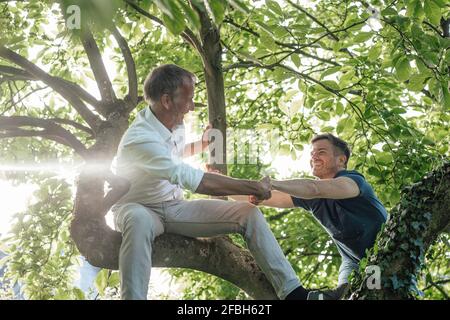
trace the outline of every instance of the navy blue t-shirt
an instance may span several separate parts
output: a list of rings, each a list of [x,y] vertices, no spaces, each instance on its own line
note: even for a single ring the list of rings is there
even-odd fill
[[[364,257],[366,249],[372,247],[379,231],[382,225],[387,219],[387,214],[386,210],[375,194],[372,188],[366,181],[363,175],[356,171],[342,170],[337,173],[335,178],[343,176],[350,178],[359,186],[360,193],[357,197],[345,199],[303,199],[292,197],[293,202],[296,207],[300,207],[310,211],[332,237],[338,248],[341,255],[345,254],[350,258],[357,262]]]

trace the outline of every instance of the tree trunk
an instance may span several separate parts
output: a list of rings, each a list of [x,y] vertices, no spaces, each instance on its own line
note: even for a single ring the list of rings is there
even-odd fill
[[[352,283],[353,293],[350,299],[413,299],[417,290],[417,277],[421,269],[424,259],[424,255],[429,247],[437,238],[441,232],[449,230],[450,224],[450,163],[446,163],[439,169],[434,171],[419,182],[405,189],[400,202],[392,211],[390,217],[378,239],[374,248],[367,258],[367,266],[378,266],[381,274],[381,288],[377,289],[371,284],[373,279],[372,269],[369,274],[364,273]]]
[[[199,14],[201,23],[200,35],[201,39],[201,47],[200,54],[202,58],[207,92],[209,117],[209,121],[213,126],[213,128],[220,130],[222,137],[222,141],[213,145],[220,147],[216,150],[212,150],[214,156],[218,164],[212,164],[213,168],[224,174],[227,174],[226,159],[226,131],[227,127],[226,118],[223,71],[222,70],[222,48],[220,42],[220,33],[218,29],[212,22],[206,11],[196,10]],[[221,153],[220,157],[218,153]]]

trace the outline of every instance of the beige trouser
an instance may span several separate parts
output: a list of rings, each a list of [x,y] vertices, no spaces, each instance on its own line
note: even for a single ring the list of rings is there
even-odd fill
[[[290,292],[300,285],[299,281],[293,269],[286,258],[260,210],[255,206],[249,203],[218,200],[174,200],[155,204],[145,205],[134,203],[123,204],[114,208],[114,221],[117,229],[122,232],[123,239],[120,251],[119,264],[121,283],[121,299],[146,299],[151,268],[152,243],[155,238],[165,232],[183,235],[190,237],[206,237],[232,233],[238,233],[243,236],[252,255],[271,283],[280,299],[284,299]]]

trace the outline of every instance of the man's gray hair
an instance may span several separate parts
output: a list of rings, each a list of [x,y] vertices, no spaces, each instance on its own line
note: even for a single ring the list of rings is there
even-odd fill
[[[144,98],[146,102],[150,103],[158,101],[164,94],[169,94],[172,98],[174,93],[178,88],[182,86],[185,81],[191,81],[191,83],[196,83],[196,76],[192,73],[176,65],[172,64],[167,64],[158,67],[153,70],[147,77],[144,83]]]

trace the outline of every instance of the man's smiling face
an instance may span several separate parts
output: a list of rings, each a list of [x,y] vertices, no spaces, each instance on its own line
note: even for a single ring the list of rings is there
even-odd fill
[[[311,165],[313,175],[321,179],[333,178],[338,171],[344,168],[345,155],[341,155],[337,154],[335,148],[329,140],[325,139],[321,139],[313,143],[313,149],[311,153],[310,165]]]

